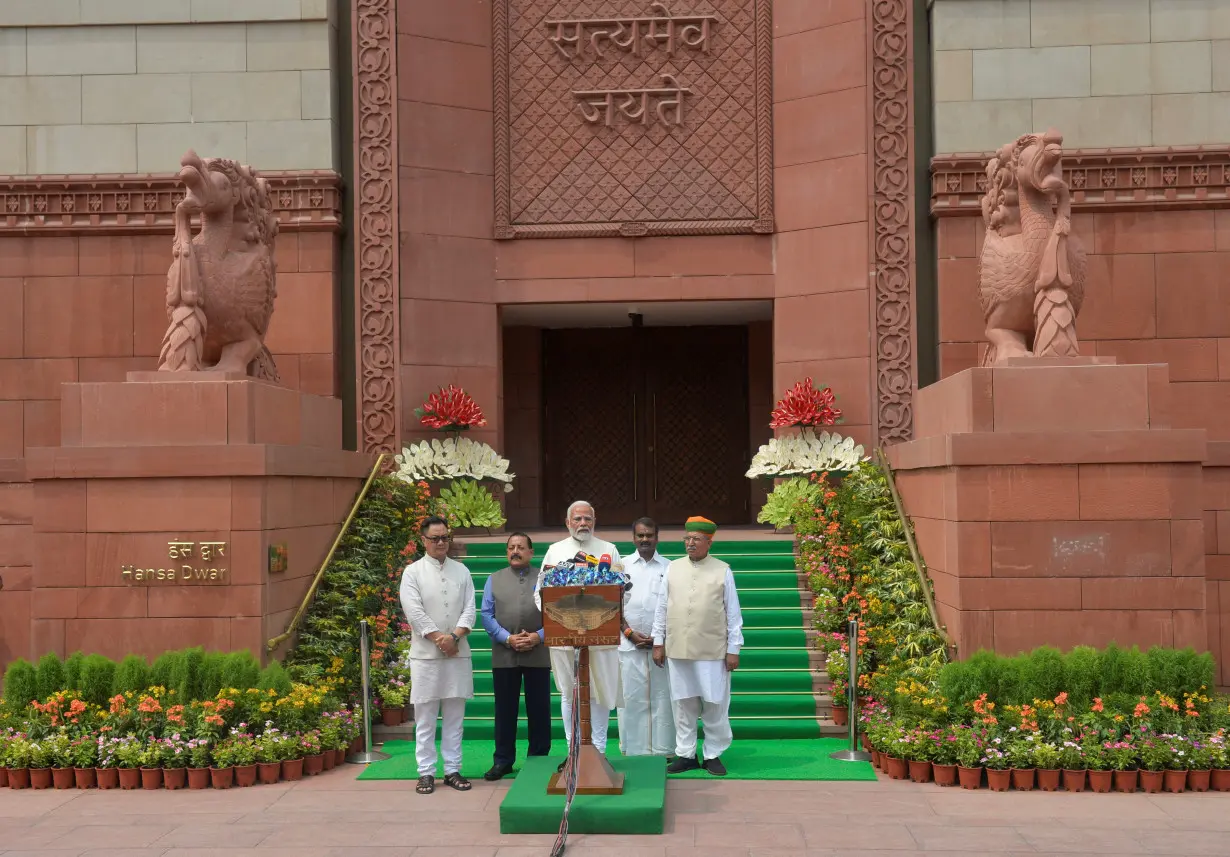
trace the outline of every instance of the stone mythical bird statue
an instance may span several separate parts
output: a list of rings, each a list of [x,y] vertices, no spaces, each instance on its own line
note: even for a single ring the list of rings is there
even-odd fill
[[[275,239],[278,229],[267,182],[248,167],[224,158],[201,158],[191,150],[182,158],[179,176],[186,187],[186,197],[176,206],[173,257],[167,280],[167,307],[169,326],[162,341],[160,371],[218,371],[239,373],[276,383],[280,380],[274,360],[264,343],[276,297]],[[192,235],[192,217],[199,214],[201,227],[198,235]]]
[[[986,232],[979,264],[979,298],[986,322],[986,335],[990,345],[982,362],[985,367],[1012,357],[1076,357],[1079,353],[1075,322],[1083,301],[1087,267],[1087,255],[1078,238],[1071,234],[1071,195],[1062,173],[1062,134],[1051,129],[1044,134],[1030,134],[1002,147],[987,163],[987,188],[981,202]]]

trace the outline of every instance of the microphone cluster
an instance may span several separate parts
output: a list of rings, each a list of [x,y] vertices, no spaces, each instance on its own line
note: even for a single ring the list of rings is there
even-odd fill
[[[632,585],[629,577],[619,569],[613,568],[612,558],[608,553],[597,557],[580,550],[573,558],[556,564],[547,571],[542,582],[542,586],[613,585],[621,585],[625,591],[630,589]]]

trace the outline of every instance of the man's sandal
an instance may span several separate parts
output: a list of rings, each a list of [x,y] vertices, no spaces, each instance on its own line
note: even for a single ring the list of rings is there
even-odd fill
[[[468,791],[473,787],[470,781],[456,772],[445,775],[443,781],[445,784],[457,791]]]
[[[418,794],[430,794],[434,792],[435,788],[435,778],[431,775],[424,775],[419,778],[415,789]]]

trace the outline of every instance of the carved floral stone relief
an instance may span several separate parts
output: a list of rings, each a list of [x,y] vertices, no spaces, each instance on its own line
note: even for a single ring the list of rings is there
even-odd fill
[[[494,0],[493,7],[495,66],[496,238],[773,232],[771,0]]]

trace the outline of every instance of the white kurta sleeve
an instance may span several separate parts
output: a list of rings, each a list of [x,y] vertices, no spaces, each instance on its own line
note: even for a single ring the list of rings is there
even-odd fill
[[[727,653],[738,655],[744,643],[742,631],[743,623],[733,572],[727,567],[724,594],[727,622]]]
[[[462,588],[462,596],[466,605],[462,612],[458,622],[458,626],[473,631],[476,619],[476,593],[472,577],[467,568]]]
[[[663,584],[656,604],[654,608],[654,615],[652,629],[653,642],[656,647],[664,645],[667,628],[667,609],[669,582],[669,573],[663,576]]]
[[[399,594],[403,610],[410,625],[421,637],[440,630],[427,613],[424,607],[417,577],[408,566],[403,573]]]

